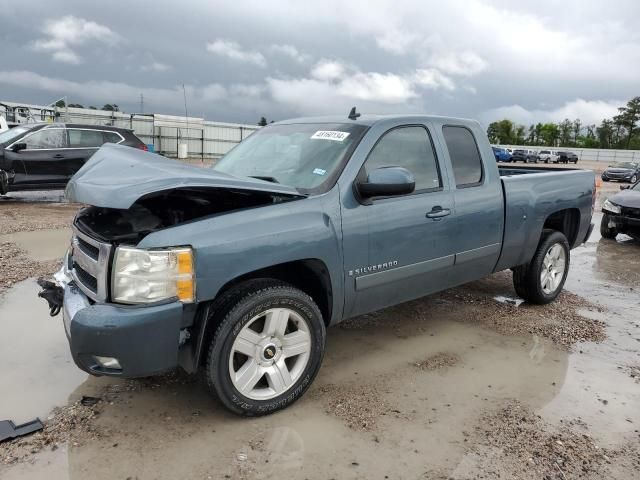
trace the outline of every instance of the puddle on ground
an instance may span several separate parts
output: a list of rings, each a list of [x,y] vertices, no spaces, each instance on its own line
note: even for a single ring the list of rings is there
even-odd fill
[[[67,228],[61,229],[49,229],[17,232],[9,234],[0,235],[0,243],[5,242],[11,242],[17,244],[21,249],[25,250],[30,258],[39,261],[57,260],[62,258],[69,246],[72,234],[71,229]]]
[[[578,416],[588,424],[593,434],[606,443],[618,444],[623,436],[632,437],[638,428],[640,405],[640,391],[625,369],[630,365],[640,365],[640,266],[640,242],[636,242],[624,235],[619,235],[616,241],[602,239],[597,228],[602,217],[598,213],[593,220],[596,225],[590,241],[572,252],[571,268],[565,288],[604,307],[603,311],[582,311],[583,315],[606,322],[608,339],[600,344],[589,343],[578,346],[569,359],[568,374],[561,393],[541,411],[548,420],[558,421],[563,417]]]
[[[329,329],[326,355],[320,373],[307,394],[292,407],[265,418],[241,419],[225,411],[206,391],[201,382],[144,381],[136,392],[125,391],[92,422],[103,436],[80,439],[79,445],[38,454],[34,462],[9,467],[6,478],[148,478],[169,479],[185,477],[212,478],[382,478],[447,478],[469,462],[468,439],[482,412],[498,407],[506,399],[518,399],[551,422],[582,417],[597,440],[615,445],[638,429],[640,396],[637,385],[619,367],[635,362],[639,364],[640,302],[635,275],[621,272],[620,265],[637,272],[639,247],[623,239],[605,244],[595,232],[589,244],[574,250],[567,289],[606,307],[606,312],[582,312],[608,322],[608,338],[604,343],[577,345],[571,354],[538,337],[506,336],[456,320],[478,306],[462,305],[455,309],[431,296],[420,301],[420,311],[430,313],[426,316],[417,315],[411,305],[393,308],[385,314],[388,324],[363,317],[350,327]],[[53,356],[45,351],[54,342],[59,355],[69,355],[61,324],[48,318],[44,304],[35,306],[33,282],[23,282],[7,293],[0,307],[0,319],[4,320],[9,297],[14,299],[13,313],[22,308],[20,299],[30,299],[23,317],[36,316],[53,329],[48,340],[32,347],[16,321],[9,336],[22,342],[20,348],[6,342],[24,360],[10,368],[6,366],[4,336],[0,336],[0,379],[17,367],[19,371],[8,384],[18,383],[21,395],[12,391],[14,408],[20,409],[31,396],[22,376],[34,376]],[[93,377],[78,385],[83,377],[68,358],[46,374],[64,371],[66,388],[52,383],[35,394],[51,399],[51,388],[60,399],[96,394],[98,382]],[[367,414],[374,423],[366,428],[350,428],[339,400],[355,402],[354,415]],[[442,352],[458,360],[445,368],[429,371],[415,366]],[[489,297],[514,297],[511,285],[492,281],[484,283]]]
[[[362,328],[331,328],[324,363],[319,375],[305,397],[288,409],[270,416],[254,419],[241,419],[225,411],[205,390],[201,383],[161,383],[129,394],[125,392],[94,420],[98,429],[113,433],[102,438],[85,439],[80,445],[58,454],[68,459],[68,478],[180,478],[187,470],[192,478],[273,478],[288,474],[292,478],[399,478],[417,478],[428,468],[454,468],[464,456],[466,432],[472,429],[480,412],[507,397],[519,398],[540,409],[558,393],[565,379],[568,353],[539,338],[507,337],[475,326],[453,321],[445,315],[419,321],[413,336],[395,335],[396,327],[365,324]],[[349,428],[347,418],[336,413],[333,394],[356,401],[355,414],[372,409],[375,403],[383,404],[372,428]],[[426,371],[416,367],[418,363],[443,351],[460,360],[443,370]],[[32,465],[15,466],[15,471],[37,478],[42,471],[65,463],[48,455],[49,463],[39,461]],[[76,398],[93,387],[91,378],[71,395]],[[362,396],[358,389],[364,385],[373,396]],[[404,333],[412,326],[406,318],[401,326]]]
[[[12,419],[16,424],[31,420],[36,417],[46,419],[50,411],[54,406],[67,404],[70,393],[87,378],[87,375],[76,367],[70,355],[68,345],[60,315],[53,318],[49,316],[46,302],[38,297],[39,288],[34,279],[30,279],[18,283],[3,294],[0,300],[0,376],[2,382],[0,401],[0,419]]]

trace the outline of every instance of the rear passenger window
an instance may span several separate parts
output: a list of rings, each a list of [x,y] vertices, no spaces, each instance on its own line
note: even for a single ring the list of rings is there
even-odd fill
[[[98,130],[90,130],[68,129],[69,137],[69,146],[73,148],[95,148],[100,147],[104,143],[103,132]]]
[[[378,142],[370,153],[365,164],[366,174],[378,168],[395,166],[404,168],[410,171],[415,177],[415,191],[432,189],[441,187],[441,183],[436,159],[430,137],[426,129],[422,127],[413,126],[393,129],[384,135]]]
[[[482,164],[478,148],[474,137],[470,130],[464,127],[450,126],[444,126],[443,133],[452,164],[457,187],[462,187],[476,185],[480,184],[483,179],[483,173]]]
[[[123,140],[122,139],[120,135],[114,132],[105,132],[107,131],[103,132],[104,142],[107,143],[118,143]]]

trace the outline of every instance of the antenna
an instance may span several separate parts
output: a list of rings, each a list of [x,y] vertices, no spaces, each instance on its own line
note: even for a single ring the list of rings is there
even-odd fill
[[[356,108],[354,105],[351,110],[348,116],[348,118],[352,120],[356,120],[361,114],[357,112],[356,113]]]
[[[182,84],[183,90],[184,103],[185,113],[185,118],[187,134],[187,138],[188,140],[189,132],[188,133],[189,126],[187,104],[186,91],[184,83]]]

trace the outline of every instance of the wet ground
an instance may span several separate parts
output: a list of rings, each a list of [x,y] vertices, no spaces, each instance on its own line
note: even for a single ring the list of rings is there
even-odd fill
[[[85,376],[72,365],[59,317],[49,318],[44,302],[35,297],[35,282],[28,278],[0,292],[0,377],[4,382],[0,400],[0,419],[27,420],[35,416],[49,417],[45,431],[25,439],[0,445],[0,478],[14,479],[209,478],[409,479],[524,478],[637,478],[640,466],[640,245],[621,235],[616,241],[601,240],[596,230],[588,243],[572,252],[572,265],[564,294],[552,305],[541,307],[517,303],[508,272],[374,314],[352,320],[329,330],[326,356],[320,374],[307,394],[292,407],[268,417],[244,420],[227,413],[206,391],[200,380],[180,374],[131,382]],[[30,233],[14,233],[0,241],[14,246],[41,266],[67,247],[69,232],[54,222],[73,213],[73,206],[41,203],[43,209],[63,208],[60,218],[41,213],[30,200],[16,200],[12,205],[13,214]],[[606,191],[617,191],[618,185],[605,184]]]

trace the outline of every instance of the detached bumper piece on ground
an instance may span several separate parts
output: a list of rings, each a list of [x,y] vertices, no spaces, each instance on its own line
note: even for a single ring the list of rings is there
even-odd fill
[[[0,421],[0,442],[31,434],[43,429],[44,427],[40,419],[36,418],[35,420],[16,426],[13,421],[7,420]]]

